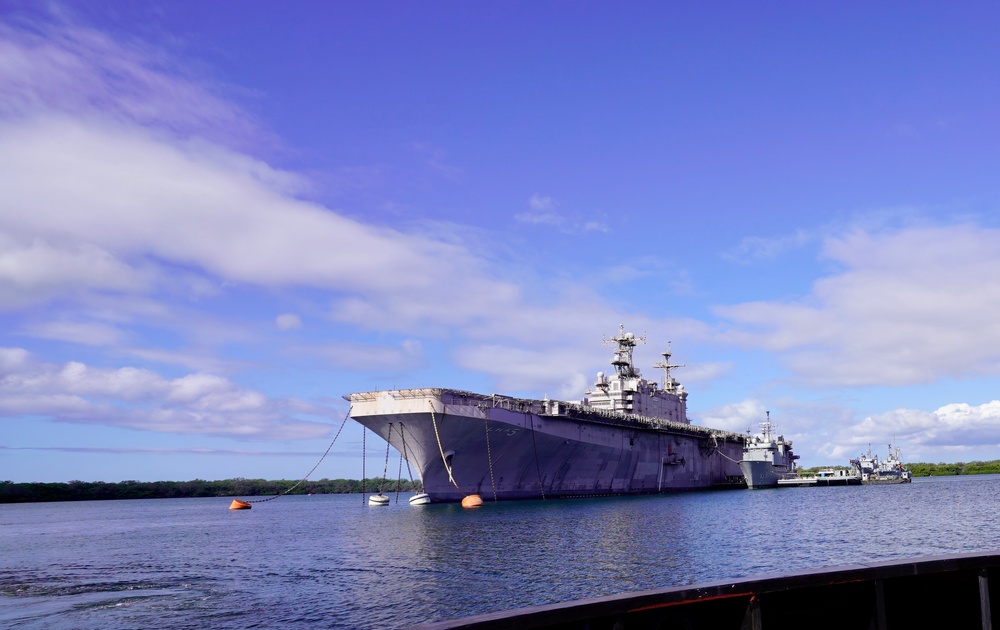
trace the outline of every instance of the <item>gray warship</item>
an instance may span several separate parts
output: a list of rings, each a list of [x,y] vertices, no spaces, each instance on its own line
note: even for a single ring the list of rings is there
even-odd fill
[[[873,455],[869,446],[868,452],[857,459],[849,460],[860,476],[862,484],[873,485],[910,483],[912,479],[911,472],[905,468],[899,458],[900,449],[889,443],[887,457],[883,460],[879,459],[878,455]]]
[[[417,470],[432,503],[460,501],[470,495],[479,495],[485,500],[536,499],[658,493],[719,487],[743,487],[743,479],[738,464],[745,443],[741,434],[691,425],[686,412],[687,392],[671,373],[670,351],[662,352],[663,360],[653,366],[663,370],[662,382],[647,380],[633,364],[633,348],[646,340],[620,329],[618,335],[604,341],[616,347],[611,362],[613,374],[599,372],[592,388],[577,402],[542,399],[528,399],[439,388],[407,389],[353,393],[343,397],[351,403],[350,417],[391,444]]]
[[[739,466],[746,480],[748,488],[753,489],[777,487],[779,480],[792,479],[796,477],[795,462],[799,457],[792,453],[792,442],[780,435],[775,438],[773,434],[773,427],[768,413],[766,421],[760,424],[760,433],[753,436],[747,435],[745,447]]]

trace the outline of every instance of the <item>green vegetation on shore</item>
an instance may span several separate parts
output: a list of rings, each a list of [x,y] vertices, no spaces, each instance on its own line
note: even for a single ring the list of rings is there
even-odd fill
[[[204,497],[262,497],[282,494],[295,485],[296,481],[235,478],[217,481],[202,480],[141,482],[137,481],[107,482],[86,482],[77,480],[63,483],[14,483],[10,481],[0,481],[0,503],[22,503],[31,502]],[[1000,460],[951,463],[910,463],[905,465],[914,476],[933,476],[987,474],[1000,474]],[[303,482],[288,494],[338,494],[362,492],[362,480],[324,479]],[[364,492],[375,492],[381,487],[386,494],[397,491],[397,480],[375,478],[364,480]],[[399,492],[411,492],[419,489],[420,483],[401,480],[398,488]],[[809,474],[826,468],[841,469],[848,468],[844,466],[820,467],[799,469],[801,473]]]
[[[920,462],[903,464],[914,476],[935,476],[958,475],[991,474],[1000,474],[1000,460],[992,460],[988,461],[979,461],[951,463],[928,463]],[[821,466],[809,468],[803,468],[798,471],[802,473],[809,474],[825,469],[847,469],[847,466],[836,466],[826,467]]]
[[[295,485],[296,481],[235,478],[218,481],[209,481],[197,479],[190,481],[161,481],[153,482],[123,481],[119,483],[72,481],[65,483],[14,483],[10,481],[0,481],[0,503],[20,503],[31,502],[201,497],[251,497],[272,496],[282,494]],[[362,489],[362,480],[335,479],[323,479],[315,481],[305,481],[288,494],[329,494],[360,493]],[[396,492],[397,480],[375,478],[364,480],[364,492],[377,492],[380,486],[386,494]],[[411,492],[420,482],[398,481],[400,492]]]
[[[971,475],[978,474],[1000,474],[1000,460],[991,460],[989,461],[974,461],[966,463],[913,463],[903,465],[910,470],[913,476]]]

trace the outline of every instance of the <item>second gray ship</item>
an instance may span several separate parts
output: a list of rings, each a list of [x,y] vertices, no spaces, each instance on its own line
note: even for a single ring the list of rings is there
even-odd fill
[[[633,348],[646,340],[620,329],[618,335],[604,342],[617,346],[612,357],[613,374],[598,373],[592,388],[577,402],[542,399],[527,399],[438,388],[409,389],[353,393],[344,397],[351,402],[350,416],[388,442],[417,470],[431,502],[455,502],[473,494],[485,500],[531,499],[653,493],[721,487],[742,487],[743,479],[738,465],[745,441],[740,434],[692,425],[686,414],[687,391],[671,374],[669,349],[655,366],[663,370],[662,381],[648,381],[633,364]]]
[[[753,436],[747,435],[742,458],[738,465],[745,477],[748,488],[753,489],[777,487],[779,480],[793,479],[797,476],[795,462],[799,457],[792,453],[792,441],[785,439],[783,435],[774,436],[772,423],[767,411],[767,420],[760,425],[760,433]]]

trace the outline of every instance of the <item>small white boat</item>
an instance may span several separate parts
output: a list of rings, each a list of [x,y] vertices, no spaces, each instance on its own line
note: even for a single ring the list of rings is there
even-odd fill
[[[430,499],[429,494],[421,492],[422,493],[417,493],[409,499],[409,503],[416,506],[419,505],[426,505],[430,504]]]
[[[368,504],[370,506],[387,506],[390,500],[388,496],[379,493],[379,494],[372,495],[369,497]]]

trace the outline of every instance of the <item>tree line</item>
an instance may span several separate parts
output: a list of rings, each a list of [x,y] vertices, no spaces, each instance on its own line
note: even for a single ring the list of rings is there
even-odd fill
[[[68,482],[43,483],[39,482],[23,483],[0,481],[0,503],[22,503],[31,502],[203,497],[258,497],[285,494],[338,494],[382,491],[387,494],[398,491],[396,479],[376,478],[360,480],[346,479],[324,479],[304,482],[288,492],[298,481],[236,478],[209,482],[205,480],[143,482],[131,480],[119,482],[87,482],[76,480]],[[421,483],[401,480],[397,484],[400,492],[410,492],[418,489]]]
[[[89,482],[79,481],[44,483],[39,482],[23,483],[0,481],[0,503],[166,498],[215,497],[258,497],[285,494],[338,494],[382,491],[388,493],[420,491],[420,482],[379,478],[359,480],[349,479],[323,479],[304,482],[288,492],[298,482],[289,480],[272,480],[236,478],[209,482],[205,480],[143,482],[131,480],[119,482]],[[929,476],[991,474],[1000,474],[1000,460],[951,463],[926,463],[922,462],[905,464],[913,476]],[[799,470],[805,473],[818,471],[826,466]]]
[[[989,474],[1000,474],[1000,460],[991,460],[989,461],[979,461],[952,463],[919,463],[905,464],[906,468],[910,470],[913,476],[933,476],[956,475]]]
[[[949,463],[932,463],[920,462],[903,464],[914,476],[935,476],[958,475],[989,474],[1000,474],[1000,460],[992,460],[988,461],[980,461]],[[847,469],[847,466],[835,466],[831,467],[819,467],[800,469],[801,473],[814,473],[823,469]]]

